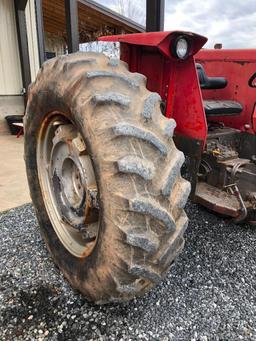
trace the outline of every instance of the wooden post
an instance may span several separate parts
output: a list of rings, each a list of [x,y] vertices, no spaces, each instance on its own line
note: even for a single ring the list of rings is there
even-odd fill
[[[18,40],[20,56],[21,67],[23,86],[25,90],[25,93],[24,100],[26,104],[28,87],[31,82],[30,62],[29,57],[28,45],[26,25],[25,10],[27,0],[14,0],[15,12],[16,23]]]
[[[65,0],[65,4],[66,22],[67,37],[68,45],[68,52],[71,53],[79,51],[79,41],[78,20],[78,11],[77,0]]]

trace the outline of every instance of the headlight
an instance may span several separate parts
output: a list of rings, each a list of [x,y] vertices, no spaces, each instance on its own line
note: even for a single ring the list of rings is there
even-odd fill
[[[189,44],[188,40],[184,37],[178,37],[175,42],[173,46],[172,51],[175,57],[181,59],[185,59],[188,57],[189,51]]]

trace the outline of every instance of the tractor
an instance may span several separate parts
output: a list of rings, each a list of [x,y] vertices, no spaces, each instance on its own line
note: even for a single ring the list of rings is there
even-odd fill
[[[184,246],[184,234],[188,221],[184,208],[189,196],[193,200],[238,222],[247,220],[254,221],[256,158],[254,154],[255,134],[255,116],[253,103],[255,62],[250,52],[243,52],[237,61],[237,52],[213,51],[199,51],[208,40],[204,37],[190,32],[175,31],[143,33],[102,37],[102,41],[120,42],[121,59],[112,59],[97,53],[76,53],[55,58],[44,63],[34,83],[30,86],[25,118],[25,160],[30,191],[42,236],[53,259],[73,288],[83,293],[88,299],[98,304],[128,300],[147,291],[160,281]],[[186,179],[182,177],[185,160]]]

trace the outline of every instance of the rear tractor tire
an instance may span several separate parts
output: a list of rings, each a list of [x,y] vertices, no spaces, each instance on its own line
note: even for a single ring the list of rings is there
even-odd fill
[[[77,53],[71,55],[59,57],[46,62],[30,88],[25,120],[25,158],[30,191],[43,238],[55,262],[72,286],[82,292],[89,300],[99,303],[127,300],[146,291],[159,282],[183,247],[184,241],[183,237],[188,221],[183,209],[190,191],[190,184],[180,176],[180,169],[184,161],[184,154],[177,150],[172,139],[175,122],[164,117],[160,109],[161,97],[157,94],[146,90],[146,80],[143,75],[129,72],[125,63],[96,53]]]

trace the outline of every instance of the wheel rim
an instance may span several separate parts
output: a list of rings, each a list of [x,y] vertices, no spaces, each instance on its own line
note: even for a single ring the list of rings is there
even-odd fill
[[[77,128],[60,113],[51,113],[45,120],[41,126],[37,143],[37,166],[40,185],[45,206],[52,225],[58,237],[66,249],[72,254],[77,257],[84,257],[89,255],[94,248],[97,238],[99,227],[99,216],[98,193],[93,166],[84,141]]]

